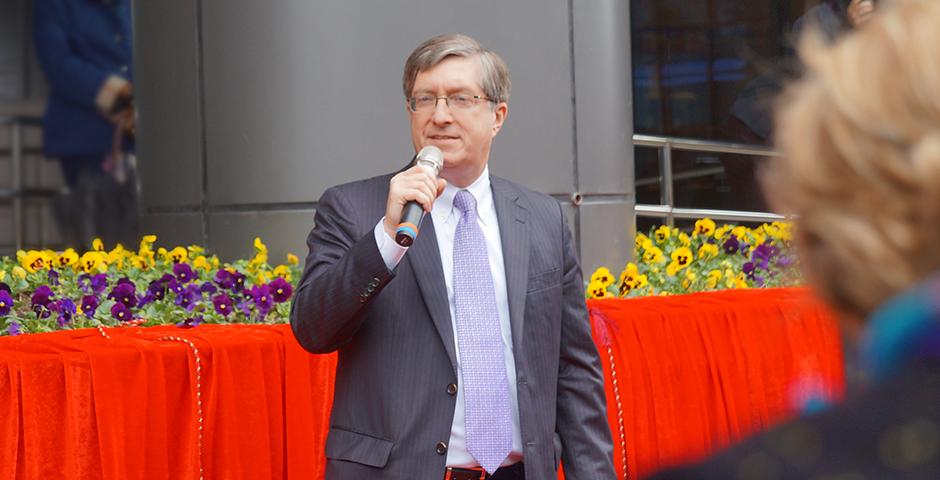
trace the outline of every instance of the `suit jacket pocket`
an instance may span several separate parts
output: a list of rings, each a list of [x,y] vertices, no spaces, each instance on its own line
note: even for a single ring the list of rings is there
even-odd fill
[[[385,467],[394,443],[388,440],[383,439],[335,427],[331,427],[329,431],[325,452],[328,459],[350,461],[374,467]]]
[[[560,268],[555,268],[550,270],[532,275],[528,278],[527,284],[527,293],[531,293],[543,290],[560,284],[561,280]]]

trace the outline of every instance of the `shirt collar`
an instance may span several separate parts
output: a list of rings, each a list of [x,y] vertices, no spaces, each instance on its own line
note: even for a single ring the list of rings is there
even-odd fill
[[[477,215],[481,222],[486,226],[490,220],[484,212],[491,211],[493,202],[490,179],[487,165],[481,174],[472,184],[465,188],[460,188],[455,186],[448,182],[443,193],[436,199],[432,211],[432,215],[435,222],[448,223],[452,221],[456,221],[459,217],[453,204],[454,199],[458,191],[463,190],[468,190],[474,197],[477,203]]]

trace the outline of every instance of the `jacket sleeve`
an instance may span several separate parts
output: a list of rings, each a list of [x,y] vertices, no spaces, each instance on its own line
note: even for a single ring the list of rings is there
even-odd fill
[[[571,234],[559,205],[562,229],[564,263],[561,338],[557,393],[556,430],[562,444],[562,459],[566,478],[570,480],[587,480],[614,479],[613,448],[610,430],[607,419],[603,372],[596,347],[591,334],[591,327],[586,307],[580,266],[574,249]]]
[[[36,0],[34,8],[34,41],[39,62],[54,91],[73,102],[88,108],[95,108],[96,96],[110,74],[108,71],[90,63],[78,55],[71,46],[69,36],[69,28],[77,28],[72,19],[69,19],[64,5],[61,0]]]
[[[375,297],[394,276],[385,263],[379,251],[371,227],[360,233],[355,221],[355,213],[348,203],[344,203],[336,188],[325,191],[319,203],[315,217],[315,225],[308,237],[307,243],[309,251],[304,270],[293,299],[290,318],[293,331],[300,344],[311,353],[324,353],[334,351],[352,340],[362,323],[368,308]]]

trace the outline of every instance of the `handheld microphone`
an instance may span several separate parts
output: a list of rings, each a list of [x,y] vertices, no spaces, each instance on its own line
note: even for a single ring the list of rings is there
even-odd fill
[[[419,232],[419,226],[424,216],[425,212],[422,206],[417,201],[408,201],[403,209],[401,218],[396,230],[395,242],[404,247],[408,247],[412,245]],[[415,159],[415,164],[424,168],[430,172],[436,177],[440,172],[443,165],[443,153],[437,146],[429,145],[422,148],[418,153]]]

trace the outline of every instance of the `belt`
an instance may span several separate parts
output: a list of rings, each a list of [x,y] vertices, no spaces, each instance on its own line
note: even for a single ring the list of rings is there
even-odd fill
[[[482,467],[464,468],[454,468],[450,467],[446,468],[443,480],[499,480],[503,479],[507,480],[516,479],[524,480],[524,467],[523,462],[518,462],[512,465],[501,467],[493,474],[488,474]]]

